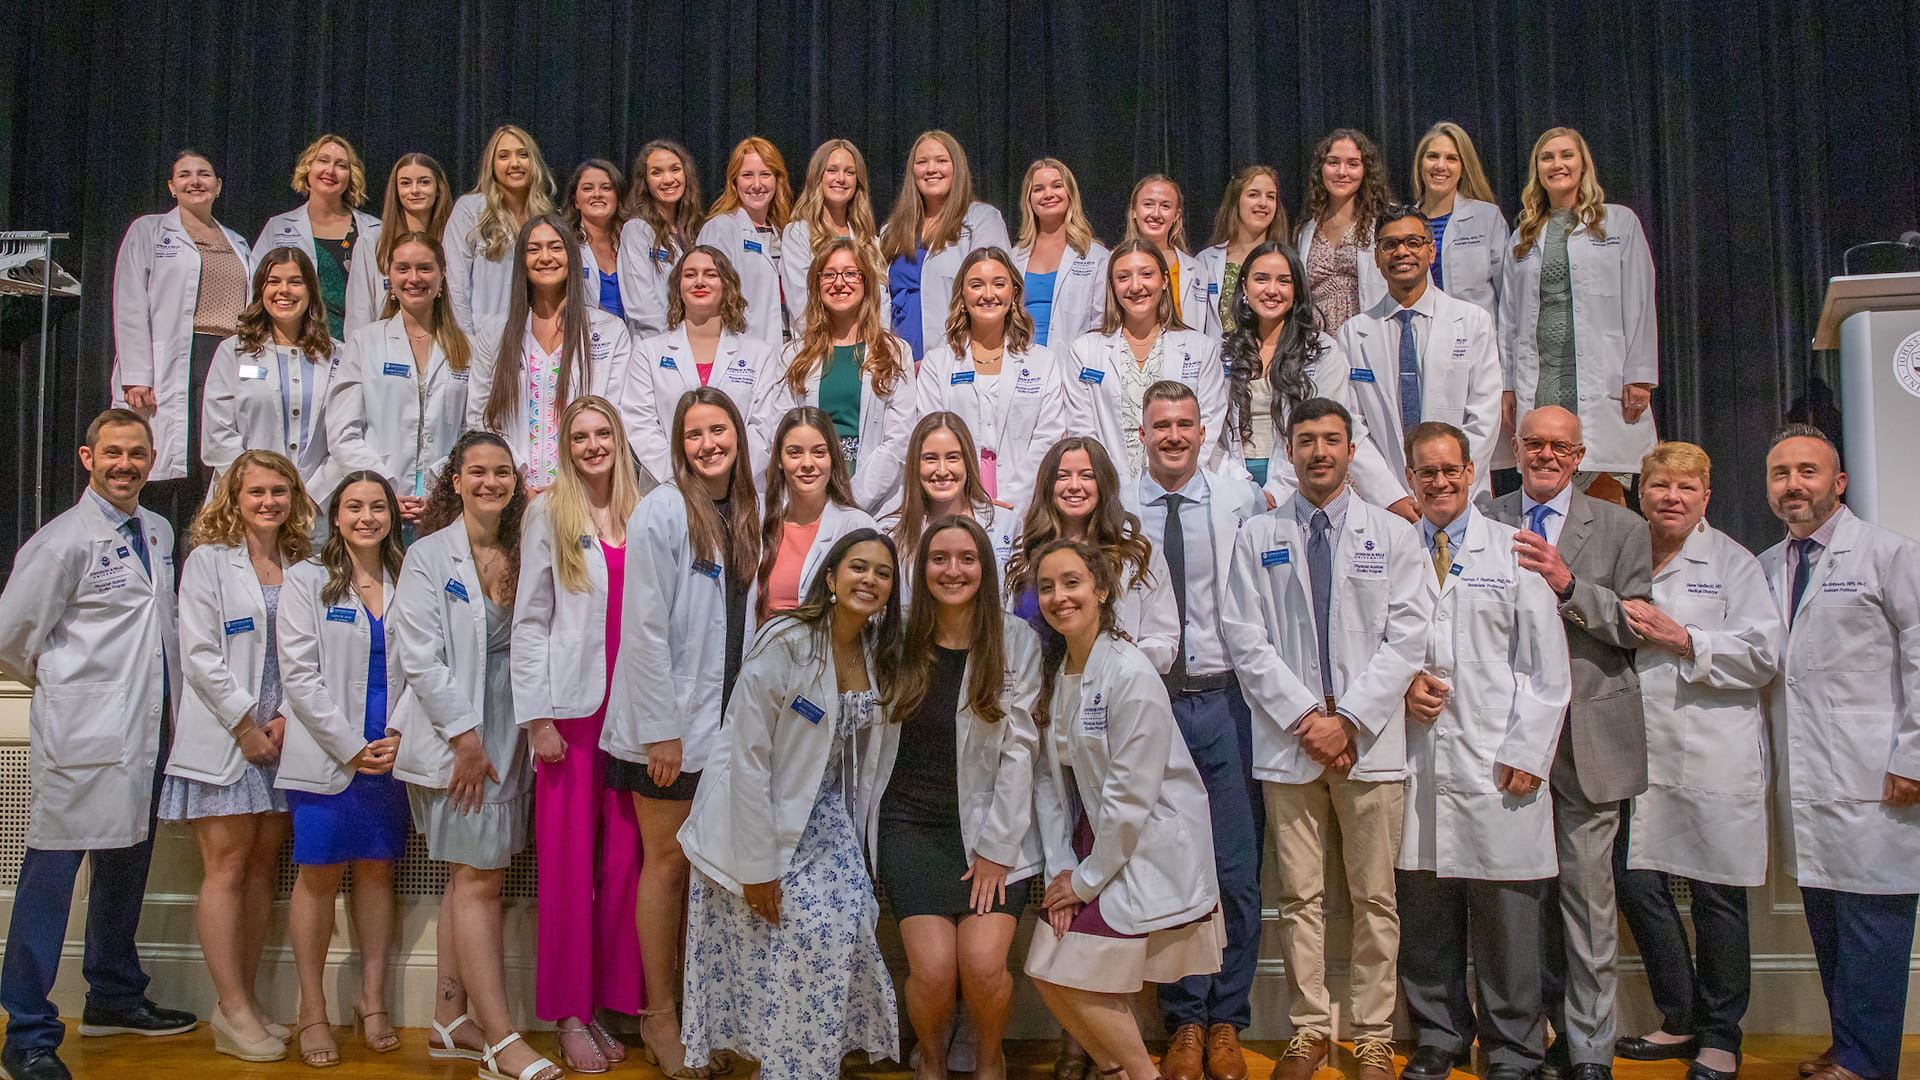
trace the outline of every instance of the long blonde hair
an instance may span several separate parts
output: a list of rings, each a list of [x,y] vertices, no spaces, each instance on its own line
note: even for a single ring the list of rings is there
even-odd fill
[[[592,587],[585,556],[585,539],[594,533],[586,485],[568,448],[574,422],[581,414],[590,410],[604,416],[613,434],[611,492],[608,508],[613,520],[626,522],[641,498],[634,459],[618,410],[609,400],[594,394],[573,399],[561,413],[558,426],[562,445],[553,482],[537,500],[544,505],[552,526],[555,571],[562,586],[575,594],[585,593]]]
[[[191,546],[215,545],[238,546],[245,542],[246,529],[240,515],[239,498],[246,471],[253,466],[266,469],[285,479],[289,487],[289,512],[278,528],[275,540],[277,552],[286,565],[303,561],[312,555],[311,533],[315,511],[296,467],[288,458],[274,451],[251,449],[238,455],[214,487],[207,503],[194,518],[190,530]]]
[[[1134,186],[1128,198],[1126,224],[1123,241],[1146,240],[1145,236],[1138,228],[1134,215],[1134,207],[1144,188],[1152,183],[1164,183],[1173,189],[1177,206],[1168,234],[1168,243],[1178,252],[1185,254],[1190,252],[1185,226],[1184,194],[1177,183],[1167,175],[1156,173],[1141,178]]]
[[[1570,127],[1553,127],[1542,133],[1536,141],[1529,159],[1528,179],[1521,196],[1521,209],[1515,224],[1513,258],[1520,259],[1529,255],[1552,211],[1550,199],[1540,178],[1539,159],[1547,143],[1557,137],[1565,136],[1573,139],[1580,156],[1583,170],[1577,190],[1574,211],[1577,229],[1583,228],[1597,240],[1605,237],[1605,193],[1599,181],[1588,144],[1577,130]]]
[[[923,131],[911,144],[901,190],[891,209],[881,241],[881,255],[887,261],[911,255],[920,244],[925,217],[925,209],[914,174],[913,160],[921,143],[930,140],[940,143],[951,159],[952,177],[948,195],[924,245],[929,255],[958,242],[966,217],[974,202],[970,166],[965,152],[953,136],[942,130]]]
[[[807,224],[809,231],[809,259],[819,254],[831,240],[839,235],[830,224],[826,216],[827,205],[822,186],[824,171],[832,154],[841,149],[853,158],[856,185],[847,208],[848,229],[852,239],[864,246],[877,244],[877,226],[872,204],[868,166],[858,148],[850,141],[843,138],[833,138],[822,143],[813,153],[808,163],[802,192],[793,209],[792,219]]]
[[[772,142],[760,136],[750,136],[737,144],[730,155],[723,188],[706,215],[708,221],[733,213],[742,206],[737,187],[739,176],[744,166],[744,159],[749,153],[758,154],[774,176],[774,194],[767,210],[768,224],[776,229],[782,228],[791,219],[793,204],[789,175],[784,159]]]
[[[1059,172],[1067,192],[1068,202],[1065,224],[1066,243],[1079,256],[1085,256],[1096,239],[1086,214],[1077,180],[1072,171],[1058,159],[1044,156],[1030,164],[1023,177],[1020,188],[1021,225],[1015,244],[1017,249],[1029,249],[1037,242],[1038,224],[1031,205],[1031,189],[1039,170],[1050,168]]]
[[[836,237],[812,259],[809,269],[809,282],[816,283],[830,256],[844,250],[852,256],[863,276],[863,298],[856,313],[860,341],[866,346],[862,369],[877,395],[889,396],[905,373],[902,356],[882,314],[881,298],[887,278],[870,246],[864,248],[848,237]],[[802,335],[783,376],[788,389],[796,395],[804,393],[808,377],[832,355],[833,333],[823,291],[816,286],[809,288]]]
[[[1412,179],[1413,203],[1423,203],[1427,193],[1423,167],[1424,156],[1431,144],[1439,137],[1446,137],[1452,141],[1460,158],[1461,174],[1456,189],[1457,193],[1467,198],[1490,203],[1497,202],[1474,143],[1464,129],[1454,122],[1444,120],[1434,124],[1419,140],[1413,158]]]
[[[502,140],[509,136],[519,139],[529,152],[531,172],[525,210],[528,218],[555,213],[555,180],[536,143],[524,129],[512,124],[503,124],[494,131],[486,145],[480,170],[473,192],[483,197],[484,208],[473,229],[473,235],[487,260],[497,260],[512,247],[522,225],[508,206],[505,190],[494,175],[495,154]]]

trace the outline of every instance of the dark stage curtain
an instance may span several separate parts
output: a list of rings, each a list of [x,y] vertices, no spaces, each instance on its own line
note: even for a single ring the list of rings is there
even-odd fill
[[[1777,537],[1760,478],[1765,436],[1797,402],[1830,396],[1809,343],[1823,285],[1849,243],[1897,235],[1920,219],[1920,8],[1910,0],[1762,0],[1710,3],[1485,0],[1421,5],[1379,2],[992,0],[950,5],[748,0],[719,4],[457,0],[131,4],[78,0],[27,0],[14,6],[0,41],[0,221],[75,232],[61,259],[85,281],[86,299],[65,309],[49,403],[50,505],[62,508],[79,490],[72,450],[81,426],[108,398],[111,269],[122,232],[134,216],[168,208],[162,172],[177,146],[209,153],[226,181],[217,216],[251,239],[268,216],[296,205],[286,182],[296,153],[321,130],[346,134],[368,160],[371,209],[396,154],[425,149],[466,189],[491,127],[510,120],[531,129],[559,175],[588,155],[625,161],[648,137],[675,136],[692,148],[711,196],[732,143],[749,133],[771,137],[798,175],[817,141],[845,135],[866,152],[879,212],[891,205],[914,134],[944,126],[968,149],[979,193],[1019,224],[1013,189],[1031,158],[1053,154],[1075,167],[1099,234],[1117,237],[1130,184],[1146,172],[1167,171],[1186,189],[1189,235],[1203,243],[1227,176],[1256,160],[1279,168],[1290,211],[1299,206],[1312,145],[1331,126],[1358,126],[1382,144],[1396,189],[1405,189],[1414,142],[1431,122],[1450,117],[1471,132],[1511,218],[1534,137],[1549,125],[1575,125],[1589,138],[1609,199],[1632,207],[1647,225],[1657,266],[1663,379],[1654,405],[1663,434],[1701,442],[1719,462],[1713,520],[1756,547]],[[0,523],[0,556],[9,556],[31,523],[31,352],[0,399],[8,439],[0,480],[20,496]]]

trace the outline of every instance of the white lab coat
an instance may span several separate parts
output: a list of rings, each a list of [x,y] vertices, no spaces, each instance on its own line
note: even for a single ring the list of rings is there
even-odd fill
[[[1501,271],[1511,246],[1508,222],[1497,205],[1456,195],[1437,256],[1442,269],[1442,287],[1450,297],[1475,304],[1497,319]]]
[[[1049,318],[1047,342],[1042,343],[1063,356],[1081,335],[1097,330],[1105,316],[1107,267],[1111,252],[1101,243],[1093,241],[1085,254],[1079,254],[1068,246],[1056,271]],[[1016,248],[1011,251],[1016,274],[1025,275],[1032,256],[1031,248]]]
[[[388,617],[389,664],[397,660],[406,685],[389,723],[402,734],[392,775],[408,783],[431,789],[448,788],[455,763],[450,739],[483,726],[486,705],[487,599],[482,587],[463,519],[456,518],[451,524],[415,542],[407,551]],[[508,763],[492,763],[504,774]]]
[[[782,231],[782,257],[780,273],[791,339],[796,341],[801,338],[805,327],[805,310],[815,284],[811,276],[812,251],[810,224],[797,218],[788,223]],[[870,252],[875,260],[879,259],[877,245]]]
[[[270,627],[261,586],[244,543],[237,545],[203,545],[190,552],[182,572],[179,600],[182,665],[186,691],[180,695],[167,774],[222,787],[237,782],[248,765],[236,739],[236,728],[257,707]],[[253,723],[264,728],[273,716],[252,715]]]
[[[1638,472],[1642,458],[1657,442],[1651,407],[1631,426],[1624,421],[1620,399],[1626,383],[1658,384],[1658,330],[1655,307],[1654,266],[1640,220],[1625,206],[1606,204],[1605,238],[1597,238],[1580,225],[1568,237],[1579,414],[1586,454],[1581,468],[1598,472]],[[1501,348],[1506,387],[1516,393],[1518,417],[1532,409],[1540,371],[1537,338],[1540,275],[1545,241],[1540,237],[1525,257],[1516,260],[1508,247],[1499,288]]]
[[[1003,217],[997,207],[976,200],[968,209],[955,242],[923,256],[919,274],[920,310],[923,349],[930,349],[943,340],[955,284],[961,265],[968,254],[979,248],[997,246],[1011,255],[1012,243]]]
[[[1468,508],[1464,538],[1453,554],[1453,567],[1438,590],[1424,591],[1431,612],[1423,670],[1451,687],[1444,708],[1433,724],[1407,718],[1407,781],[1399,869],[1431,871],[1442,877],[1503,881],[1538,880],[1558,874],[1551,791],[1547,784],[1572,686],[1564,628],[1553,593],[1539,574],[1521,568],[1512,547],[1515,529]],[[1532,795],[1516,799],[1498,787],[1500,765],[1523,771],[1544,781]]]
[[[606,700],[613,713],[605,652],[610,582],[609,569],[603,549],[591,532],[563,539],[555,536],[550,500],[544,492],[529,505],[523,524],[520,568],[513,615],[511,664],[516,720],[523,728],[540,718],[572,719],[592,716]],[[574,592],[560,581],[555,550],[561,542],[582,548],[590,585],[586,592]]]
[[[1209,265],[1204,252],[1198,255],[1185,252],[1178,253],[1179,279],[1178,311],[1182,322],[1192,329],[1203,333],[1217,341],[1222,337],[1222,325],[1217,308],[1224,269],[1224,245],[1221,245],[1220,266],[1214,267]]]
[[[1070,886],[1083,902],[1099,898],[1102,917],[1120,934],[1140,934],[1175,927],[1206,917],[1219,903],[1207,793],[1177,726],[1160,676],[1140,650],[1115,635],[1102,635],[1087,659],[1076,702],[1064,676],[1056,678],[1050,706],[1051,721],[1041,736],[1043,778],[1036,782],[1036,815],[1042,823],[1048,878],[1071,869]],[[1095,838],[1087,859],[1076,859],[1071,847],[1074,818],[1067,810],[1065,768],[1072,769],[1072,783]]]
[[[802,563],[798,598],[803,602],[809,587],[828,553],[843,536],[863,528],[885,532],[872,516],[857,507],[843,506],[829,499],[821,514],[814,538]],[[748,612],[759,611],[759,584],[757,574],[748,594]],[[901,574],[896,575],[895,591],[905,597],[904,574],[907,568],[900,567]]]
[[[1008,352],[1002,357],[997,396],[989,398],[984,388],[988,377],[978,374],[971,350],[957,359],[949,346],[929,347],[915,380],[918,392],[917,416],[948,410],[963,418],[978,448],[997,451],[995,499],[1013,506],[1025,505],[1033,493],[1036,471],[1047,450],[1067,432],[1070,408],[1067,383],[1055,353],[1041,345],[1020,353]]]
[[[1375,260],[1371,244],[1359,248],[1356,258],[1356,268],[1358,300],[1357,311],[1365,311],[1388,296],[1386,281]],[[1299,221],[1295,236],[1295,246],[1303,266],[1307,265],[1312,245],[1321,243],[1317,222],[1309,218]],[[1338,327],[1322,327],[1329,332],[1337,332]]]
[[[1435,579],[1418,532],[1404,519],[1350,497],[1344,527],[1333,537],[1329,648],[1335,706],[1355,722],[1358,757],[1348,776],[1361,781],[1397,781],[1406,776],[1404,694],[1425,658]],[[1229,651],[1252,715],[1253,775],[1262,781],[1299,784],[1313,781],[1324,772],[1288,730],[1311,709],[1324,705],[1305,532],[1294,521],[1297,493],[1287,503],[1247,521],[1240,530],[1232,568],[1233,584],[1223,616]]]
[[[968,866],[979,856],[1008,867],[1009,884],[1039,874],[1045,867],[1041,833],[1032,813],[1039,733],[1032,715],[1040,684],[1041,642],[1031,627],[1013,615],[1003,618],[1005,654],[1000,705],[1005,714],[997,722],[978,717],[970,703],[974,656],[970,655],[962,676],[959,704],[955,719],[957,805],[965,861]],[[899,746],[898,738],[885,742],[874,799],[876,809],[891,779]],[[868,845],[874,865],[878,865],[882,829],[868,831]]]
[[[214,469],[217,479],[245,449],[262,449],[277,452],[294,461],[309,496],[320,506],[325,508],[342,473],[329,450],[326,423],[328,397],[343,356],[344,345],[335,340],[331,357],[325,362],[309,362],[304,352],[294,351],[288,356],[286,385],[282,387],[275,347],[270,346],[258,354],[240,355],[237,336],[223,340],[212,359],[203,401],[200,432],[202,461]],[[302,402],[310,392],[312,414],[307,420],[310,437],[304,444],[299,441]]]
[[[840,766],[832,753],[839,699],[831,645],[808,625],[785,617],[772,620],[747,649],[727,713],[678,839],[692,865],[721,886],[739,895],[744,885],[780,880],[788,869],[828,769]],[[850,739],[854,776],[847,778],[847,803],[859,817],[855,829],[871,838],[878,813],[881,763],[892,759],[901,728],[890,721],[883,706],[876,706],[875,722]],[[879,686],[868,654],[869,686]],[[718,692],[710,705],[717,713]]]
[[[367,746],[365,715],[370,682],[371,616],[352,587],[330,605],[322,599],[329,572],[315,559],[288,568],[280,597],[278,635],[286,727],[275,787],[321,795],[335,795],[347,789],[356,774],[349,762]],[[386,699],[389,722],[405,688],[392,634],[385,632],[385,676]],[[391,612],[395,584],[383,580],[383,612]]]
[[[1460,428],[1467,436],[1476,472],[1475,495],[1490,491],[1491,463],[1500,432],[1502,373],[1493,319],[1482,308],[1449,295],[1428,283],[1418,306],[1431,312],[1419,350],[1421,420],[1440,420]],[[1376,452],[1354,460],[1355,484],[1376,505],[1386,506],[1410,494],[1405,478],[1404,432],[1400,415],[1397,302],[1391,295],[1347,321],[1335,335],[1349,369],[1349,385],[1357,413],[1363,414],[1367,437]]]
[[[904,340],[894,337],[891,343],[906,370],[896,378],[889,394],[880,396],[862,369],[859,447],[852,478],[852,493],[856,503],[873,514],[884,513],[892,499],[898,499],[908,441],[918,416],[911,352]],[[821,370],[817,365],[807,377],[804,394],[794,394],[783,376],[799,348],[796,342],[784,351],[779,362],[766,369],[755,389],[755,403],[749,415],[750,443],[768,456],[780,420],[793,406],[818,405]]]
[[[331,383],[325,416],[328,448],[339,476],[363,469],[379,472],[393,484],[399,496],[427,496],[464,428],[470,387],[470,370],[451,370],[437,343],[432,346],[424,379],[418,371],[401,314],[350,333]]]
[[[1315,394],[1337,402],[1348,410],[1354,421],[1353,439],[1356,449],[1356,462],[1350,469],[1350,477],[1355,473],[1379,474],[1387,468],[1369,437],[1365,419],[1359,410],[1350,363],[1334,338],[1323,333],[1318,337],[1321,350],[1318,361],[1308,368]],[[1297,474],[1286,456],[1284,428],[1276,428],[1274,451],[1269,459],[1268,476],[1263,490],[1273,498],[1276,506],[1286,501],[1298,488]],[[1366,498],[1368,493],[1356,490],[1356,494]],[[1382,506],[1375,498],[1366,500]],[[1364,458],[1369,464],[1359,464]]]
[[[155,460],[148,479],[156,481],[186,477],[191,426],[200,419],[189,415],[189,370],[194,319],[202,260],[177,210],[139,217],[129,227],[119,249],[114,273],[113,308],[115,358],[110,381],[110,404],[125,407],[125,386],[151,386],[158,408],[151,420]],[[247,287],[250,300],[252,258],[246,242],[233,230],[220,228],[248,274]]]
[[[480,324],[489,318],[504,318],[508,311],[517,259],[514,244],[510,242],[498,258],[488,259],[475,230],[485,207],[485,197],[476,192],[460,196],[454,203],[442,234],[442,242],[446,257],[446,288],[456,322],[472,337]]]
[[[377,218],[361,229],[350,257],[342,335],[344,340],[360,327],[381,320],[390,290],[390,281],[378,266],[377,250],[383,225]]]
[[[78,502],[32,535],[18,553],[0,601],[0,674],[34,689],[29,712],[29,769],[32,779],[25,845],[39,850],[97,850],[129,847],[147,839],[166,685],[182,695],[172,559],[174,536],[171,526],[153,510],[138,510],[153,570],[151,576],[91,493],[83,493]]]
[[[680,739],[683,772],[704,770],[720,742],[726,642],[726,551],[717,551],[711,561],[696,560],[692,552],[685,502],[677,487],[664,483],[648,494],[635,510],[627,526],[627,568],[623,591],[621,642],[612,692],[615,701],[635,704],[609,710],[600,747],[623,761],[645,764],[650,744]],[[745,618],[748,641],[754,627],[751,604]],[[758,528],[753,520],[741,520],[735,527]]]
[[[1773,749],[1778,758],[1776,814],[1783,825],[1783,851],[1802,886],[1868,894],[1920,893],[1920,807],[1890,808],[1881,801],[1886,773],[1920,779],[1920,612],[1920,543],[1862,520],[1843,505],[1831,545],[1812,571],[1796,621],[1791,624],[1769,705]],[[1759,560],[1784,620],[1791,594],[1785,541],[1767,550]]]
[[[630,333],[636,341],[665,332],[667,328],[667,306],[672,268],[684,252],[673,246],[656,245],[652,225],[634,218],[623,225],[620,241],[620,291]]]
[[[582,387],[579,377],[580,358],[575,358],[573,398],[594,394],[608,398],[618,408],[633,346],[623,321],[595,307],[588,311],[588,357],[590,376]],[[466,403],[465,427],[469,429],[493,430],[486,420],[486,406],[492,390],[505,319],[486,319],[470,338],[472,353],[470,388]],[[502,429],[496,431],[512,448],[516,463],[524,466],[532,461],[534,435],[526,409],[525,372],[529,357],[536,346],[530,317],[522,341],[519,362],[522,385],[514,399],[514,408]],[[555,422],[568,402],[554,401]]]
[[[1137,494],[1136,475],[1129,468],[1122,407],[1123,386],[1119,371],[1120,365],[1137,363],[1121,329],[1108,334],[1092,332],[1074,341],[1068,362],[1063,367],[1070,404],[1068,434],[1096,437],[1108,452],[1120,476],[1129,505]],[[1216,472],[1245,473],[1238,438],[1220,439],[1225,423],[1227,387],[1218,341],[1195,329],[1177,331],[1163,331],[1162,368],[1160,378],[1184,383],[1195,391],[1207,437],[1207,456],[1203,466]]]
[[[376,304],[385,302],[384,283],[357,286],[357,277],[361,274],[363,266],[372,267],[371,277],[380,278],[371,248],[376,245],[381,227],[380,218],[353,208],[350,212],[355,236],[354,248],[348,259],[346,288],[343,299],[343,335],[357,326],[378,319],[378,307],[368,307],[370,297]],[[253,249],[256,259],[274,248],[290,247],[302,250],[317,267],[319,258],[307,205],[268,218]],[[363,246],[368,247],[368,258],[363,264],[358,255]]]
[[[743,207],[727,215],[709,219],[699,232],[696,244],[712,246],[725,254],[738,274],[748,322],[748,334],[778,349],[784,342],[780,270],[773,258],[771,237],[759,231]],[[788,258],[784,247],[781,253],[782,263]]]
[[[671,448],[676,436],[670,428],[681,396],[702,384],[684,323],[673,330],[635,342],[617,397],[626,433],[638,459],[657,478],[672,477]],[[714,355],[710,384],[728,394],[745,421],[752,417],[756,387],[762,378],[776,378],[784,370],[778,349],[760,339],[723,330]],[[756,440],[762,433],[749,423],[747,432],[750,456],[757,476],[766,464],[768,448]]]
[[[1768,856],[1765,694],[1777,673],[1786,629],[1758,561],[1737,542],[1703,521],[1652,583],[1654,605],[1689,631],[1696,656],[1690,662],[1662,648],[1642,647],[1635,655],[1647,728],[1649,787],[1633,800],[1628,865],[1728,885],[1755,886],[1765,883]]]

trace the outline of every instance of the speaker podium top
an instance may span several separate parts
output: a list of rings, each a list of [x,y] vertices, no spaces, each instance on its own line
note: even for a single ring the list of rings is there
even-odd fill
[[[1920,309],[1920,272],[1892,274],[1837,276],[1830,280],[1812,345],[1813,349],[1836,349],[1840,347],[1840,324],[1851,315],[1861,311],[1890,311]]]

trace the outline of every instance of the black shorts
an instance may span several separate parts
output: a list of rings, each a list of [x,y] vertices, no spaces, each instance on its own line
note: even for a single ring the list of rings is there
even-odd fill
[[[689,802],[693,800],[701,775],[699,771],[681,772],[672,784],[664,787],[652,782],[647,764],[630,762],[613,756],[609,761],[605,776],[607,786],[613,789],[664,801]]]

